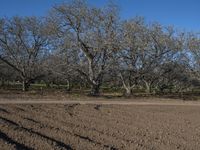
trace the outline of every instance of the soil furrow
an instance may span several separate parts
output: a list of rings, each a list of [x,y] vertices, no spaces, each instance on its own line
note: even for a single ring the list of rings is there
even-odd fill
[[[23,144],[19,143],[15,141],[9,137],[8,136],[8,135],[0,131],[0,139],[2,139],[6,142],[15,146],[16,150],[33,150],[33,148],[31,148]]]
[[[47,136],[36,131],[33,131],[33,130],[22,126],[16,123],[15,122],[2,117],[0,117],[0,120],[4,123],[9,126],[11,126],[15,129],[13,130],[24,132],[29,134],[27,135],[33,135],[37,137],[40,137],[38,138],[48,142],[49,143],[55,143],[57,147],[64,148],[62,149],[72,150],[71,146],[57,140]]]

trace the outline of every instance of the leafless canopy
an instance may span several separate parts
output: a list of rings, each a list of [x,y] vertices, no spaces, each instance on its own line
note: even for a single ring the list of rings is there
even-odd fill
[[[82,0],[74,0],[69,2],[54,6],[46,18],[28,17],[14,17],[10,19],[4,18],[0,18],[0,76],[2,83],[6,80],[13,81],[19,81],[23,83],[23,91],[27,90],[31,83],[44,81],[48,85],[52,83],[68,84],[68,91],[74,86],[87,87],[91,88],[90,95],[99,95],[102,84],[111,88],[116,87],[124,90],[126,95],[129,96],[135,88],[142,89],[149,93],[163,92],[167,90],[177,92],[191,89],[198,85],[199,81],[200,63],[200,39],[198,34],[194,33],[183,32],[171,26],[167,27],[157,23],[148,24],[143,17],[137,17],[127,20],[122,20],[119,16],[119,10],[116,5],[110,4],[103,8],[92,7]]]

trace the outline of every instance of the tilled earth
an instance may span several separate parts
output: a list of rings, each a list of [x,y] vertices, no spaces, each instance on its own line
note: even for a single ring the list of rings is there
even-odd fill
[[[20,150],[27,149],[39,149],[44,150],[59,149],[98,150],[105,149],[110,150],[125,149],[129,150],[140,149],[152,150],[156,149],[160,150],[187,149],[185,150],[196,149],[196,150],[200,149],[200,106],[177,106],[145,105],[96,105],[90,104],[86,105],[74,104],[22,104],[7,104],[5,105],[0,105],[0,149],[5,150],[16,149]]]

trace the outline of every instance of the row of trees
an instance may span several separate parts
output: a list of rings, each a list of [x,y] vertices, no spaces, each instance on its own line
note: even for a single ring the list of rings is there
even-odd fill
[[[48,85],[52,82],[58,82],[63,84],[67,84],[69,89],[73,83],[75,85],[79,84],[91,87],[90,95],[98,95],[103,84],[112,87],[122,87],[127,95],[131,95],[133,88],[145,88],[147,93],[156,92],[163,92],[166,90],[181,91],[190,89],[198,85],[199,81],[200,61],[200,39],[197,34],[179,31],[171,26],[165,27],[157,23],[147,24],[142,17],[137,17],[127,20],[121,20],[118,14],[118,8],[114,5],[109,5],[104,8],[98,8],[90,6],[84,1],[79,1],[75,0],[70,2],[53,7],[48,16],[44,18],[32,17],[14,17],[10,19],[4,18],[0,18],[0,76],[2,85],[4,80],[19,81],[22,83],[23,91],[28,90],[30,84],[39,81],[43,81]]]

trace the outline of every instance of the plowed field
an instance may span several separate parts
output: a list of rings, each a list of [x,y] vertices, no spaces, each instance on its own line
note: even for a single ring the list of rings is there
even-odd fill
[[[132,150],[137,149],[156,150],[189,149],[200,149],[200,106],[156,105],[115,105],[109,104],[105,105],[97,104],[2,104],[0,107],[0,149],[5,150],[16,149],[20,150],[27,149],[39,149],[43,150],[59,149],[96,150],[102,150],[100,149],[110,150],[123,149]]]

